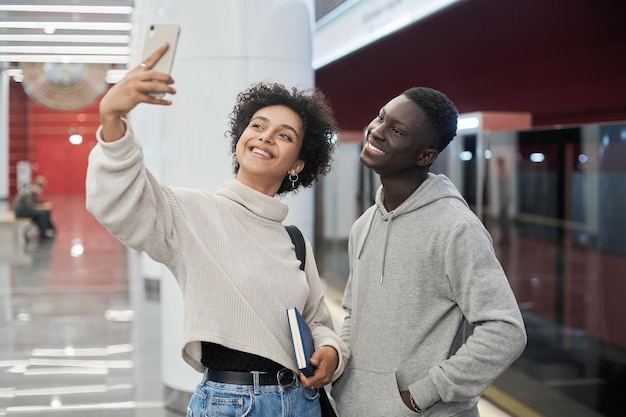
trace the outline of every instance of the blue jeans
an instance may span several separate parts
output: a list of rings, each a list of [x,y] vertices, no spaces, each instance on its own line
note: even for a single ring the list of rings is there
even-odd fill
[[[219,383],[207,380],[205,372],[205,376],[190,400],[187,410],[186,417],[309,417],[321,417],[318,390],[304,388],[298,379],[295,384],[285,387],[278,385],[239,385]]]

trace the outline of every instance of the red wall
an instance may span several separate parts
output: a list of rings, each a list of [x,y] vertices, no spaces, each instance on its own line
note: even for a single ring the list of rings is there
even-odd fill
[[[615,0],[577,0],[563,1],[531,0],[500,2],[492,0],[465,0],[440,13],[375,43],[316,71],[316,85],[328,95],[342,130],[360,130],[370,122],[386,102],[408,88],[415,86],[433,87],[446,93],[456,105],[460,113],[480,111],[516,111],[532,113],[534,126],[626,120],[626,2]]]
[[[45,191],[46,195],[63,194],[85,194],[85,180],[88,154],[96,142],[95,133],[99,125],[98,100],[86,107],[71,111],[60,111],[49,109],[28,97],[19,83],[10,82],[10,99],[9,164],[10,198],[14,197],[16,190],[16,177],[15,168],[18,161],[26,160],[31,161],[32,175],[43,174],[48,180],[48,186]],[[69,141],[70,133],[75,131],[84,137],[81,145],[72,145]]]
[[[29,151],[28,146],[29,145],[28,138],[27,103],[28,99],[24,91],[19,84],[11,80],[9,90],[9,106],[8,113],[9,117],[8,128],[9,141],[8,146],[9,195],[12,199],[16,192],[16,165],[18,161],[28,160]]]

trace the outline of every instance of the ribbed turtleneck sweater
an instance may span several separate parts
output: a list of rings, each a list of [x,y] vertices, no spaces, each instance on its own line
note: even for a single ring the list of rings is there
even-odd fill
[[[344,344],[332,328],[332,320],[327,307],[310,243],[306,240],[307,260],[305,272],[300,270],[293,245],[282,223],[288,212],[288,207],[277,198],[266,195],[234,180],[224,183],[216,193],[168,186],[157,181],[144,165],[142,149],[129,124],[125,136],[116,142],[102,142],[100,129],[97,134],[98,142],[90,154],[87,176],[87,208],[111,233],[127,246],[145,252],[153,259],[166,265],[177,280],[182,291],[184,308],[182,356],[197,371],[203,372],[201,342],[206,341],[264,357],[297,371],[285,310],[295,306],[301,311],[312,329],[316,346],[331,345],[339,352],[339,364],[333,379],[341,374],[349,353]]]

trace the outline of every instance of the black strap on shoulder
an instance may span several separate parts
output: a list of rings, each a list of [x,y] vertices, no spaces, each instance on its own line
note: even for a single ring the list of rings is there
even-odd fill
[[[285,227],[295,247],[296,256],[300,261],[300,270],[304,270],[306,261],[306,251],[304,238],[301,232],[296,225],[289,225]]]

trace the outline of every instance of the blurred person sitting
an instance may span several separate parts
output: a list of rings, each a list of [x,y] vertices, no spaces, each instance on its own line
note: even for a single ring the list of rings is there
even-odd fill
[[[31,183],[26,185],[21,188],[16,197],[13,204],[13,208],[16,218],[29,218],[35,223],[39,231],[40,239],[47,239],[52,238],[56,235],[56,230],[51,217],[52,203],[38,199],[47,185],[47,179],[43,176],[39,175],[33,178]]]

